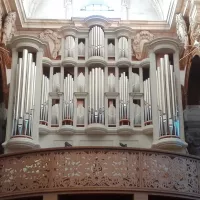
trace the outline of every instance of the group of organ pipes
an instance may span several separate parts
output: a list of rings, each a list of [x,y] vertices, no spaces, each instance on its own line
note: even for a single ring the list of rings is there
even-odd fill
[[[75,67],[70,71],[63,73],[64,70],[55,70],[55,73],[47,75],[45,72],[42,76],[41,89],[40,124],[51,127],[70,126],[74,126],[74,120],[76,120],[76,126],[84,126],[87,124],[101,124],[112,127],[117,125],[122,126],[142,127],[151,125],[153,116],[151,90],[157,89],[157,101],[158,99],[157,111],[159,118],[159,130],[160,136],[172,135],[179,136],[179,119],[177,106],[176,81],[173,63],[170,60],[168,55],[164,55],[157,64],[156,77],[156,86],[151,86],[151,79],[150,75],[143,77],[140,72],[136,73],[134,70],[130,70],[125,66],[121,68],[116,72],[116,67],[111,67],[111,70],[106,72],[104,67],[97,64],[89,67],[86,71],[84,67],[75,73]],[[13,129],[13,135],[26,135],[31,136],[32,132],[32,123],[34,115],[35,86],[36,76],[35,56],[24,49],[21,56],[19,56],[18,63],[16,69],[16,80],[14,106]],[[88,53],[89,57],[96,56],[105,57],[105,37],[103,29],[99,26],[94,26],[89,30],[88,41]],[[64,46],[64,58],[69,57],[75,57],[77,48],[78,56],[85,57],[85,40],[81,40],[77,40],[72,36],[66,36]],[[129,40],[125,37],[118,37],[118,58],[129,58]],[[108,57],[115,57],[115,42],[110,40],[107,45],[107,53]],[[84,93],[88,93],[86,98],[75,99],[75,92]],[[105,93],[117,93],[116,97],[106,97]],[[59,94],[53,99],[50,93]],[[78,48],[76,45],[78,41]]]
[[[77,81],[77,92],[86,92],[86,88],[88,87],[88,109],[84,107],[85,103],[78,100],[76,105],[74,105],[74,79],[73,74],[68,74],[63,79],[63,83],[58,81],[61,79],[61,74],[57,75],[57,81],[53,81],[53,88],[56,88],[54,84],[63,84],[63,105],[56,104],[56,108],[52,114],[54,118],[58,117],[55,121],[62,121],[62,125],[73,125],[74,117],[74,107],[76,106],[76,111],[77,123],[81,120],[80,124],[84,125],[84,116],[87,109],[88,116],[88,124],[98,123],[101,124],[105,124],[106,114],[107,114],[108,125],[113,125],[117,123],[116,113],[119,112],[119,125],[131,125],[130,121],[133,120],[133,126],[138,127],[146,126],[152,124],[152,111],[151,88],[151,82],[150,77],[143,80],[143,105],[141,105],[141,99],[135,101],[130,95],[131,92],[136,94],[140,92],[140,78],[139,74],[132,72],[132,74],[128,74],[125,72],[121,72],[118,77],[119,95],[117,99],[108,99],[108,107],[105,107],[105,87],[107,88],[108,92],[116,92],[116,80],[115,73],[109,73],[107,77],[105,77],[105,70],[99,67],[94,67],[89,70],[88,75],[88,86],[86,84],[85,74],[81,72],[78,74]],[[176,92],[174,67],[170,63],[168,54],[163,57],[165,58],[161,58],[156,72],[157,84],[157,95],[158,103],[157,107],[159,119],[160,136],[171,135],[179,136],[179,124]],[[48,105],[46,109],[46,106],[48,101],[49,83],[49,79],[45,76],[43,76],[42,87],[41,119],[47,122]],[[59,119],[59,106],[62,106],[62,119]],[[117,102],[119,106],[119,111],[116,106]],[[107,87],[105,84],[105,79],[107,79]],[[56,80],[54,76],[52,80]],[[132,112],[132,118],[130,117]],[[144,118],[142,121],[142,115]],[[130,85],[130,80],[131,82],[131,88]]]
[[[44,74],[42,75],[41,96],[40,123],[41,124],[48,126],[49,111],[51,108],[51,127],[58,125],[61,120],[61,126],[73,125],[74,117],[74,107],[76,107],[76,116],[77,124],[84,125],[85,112],[87,112],[88,120],[87,118],[88,124],[98,123],[101,124],[106,124],[105,120],[107,115],[107,124],[112,126],[117,124],[117,111],[119,118],[119,125],[131,125],[130,121],[133,120],[133,126],[138,127],[146,126],[152,124],[152,111],[151,88],[151,81],[149,77],[144,80],[142,85],[143,89],[143,105],[141,105],[141,101],[134,101],[134,100],[130,93],[140,93],[141,86],[139,74],[133,72],[130,74],[124,71],[119,73],[118,79],[116,79],[115,73],[108,73],[107,77],[105,77],[105,70],[100,67],[89,68],[88,77],[88,85],[86,85],[85,73],[79,72],[77,78],[77,84],[76,91],[74,91],[74,75],[69,73],[62,77],[60,72],[55,73],[52,78]],[[13,135],[24,135],[31,136],[32,132],[32,123],[34,115],[35,82],[36,80],[36,68],[33,54],[27,52],[29,51],[24,48],[21,58],[19,55],[18,63],[16,69],[16,85],[14,102]],[[157,107],[159,119],[159,126],[160,136],[172,135],[179,136],[179,119],[177,105],[176,82],[174,67],[171,63],[168,55],[164,55],[164,58],[160,58],[160,62],[158,62],[156,71],[157,93],[158,104]],[[77,105],[74,105],[74,92],[86,92],[86,88],[88,88],[88,108],[85,108],[85,103],[80,99],[77,100]],[[49,104],[49,92],[61,92],[63,101],[52,101],[52,105]],[[109,92],[119,92],[119,96],[115,99],[108,99],[108,107],[105,107],[105,93],[106,89]],[[63,83],[63,91],[59,91]],[[118,81],[118,90],[116,87],[116,81]],[[63,111],[61,115],[59,114],[60,110]],[[107,78],[107,85],[105,85],[105,81]],[[117,110],[117,104],[119,105]],[[144,118],[142,121],[142,115]]]
[[[77,77],[77,83],[76,91],[74,91],[74,78],[73,74],[68,73],[62,77],[61,72],[53,74],[52,81],[52,89],[49,88],[50,82],[49,84],[50,78],[46,77],[48,76],[43,75],[42,85],[41,114],[40,123],[44,125],[48,125],[48,114],[49,106],[48,102],[49,95],[47,94],[51,91],[55,93],[56,92],[61,92],[63,95],[63,101],[57,101],[58,103],[52,101],[52,105],[50,105],[51,111],[51,126],[58,126],[60,121],[62,125],[73,125],[74,117],[74,107],[76,106],[76,116],[77,124],[81,124],[84,125],[84,120],[86,109],[87,109],[88,123],[89,124],[97,123],[101,124],[105,124],[105,118],[106,112],[108,117],[108,125],[116,126],[116,122],[117,112],[119,113],[119,119],[120,125],[131,125],[130,120],[133,120],[133,124],[136,126],[142,126],[141,111],[142,113],[141,103],[135,103],[130,95],[131,92],[136,93],[140,93],[140,76],[136,73],[132,72],[129,76],[126,72],[121,72],[118,79],[119,87],[117,90],[116,86],[116,78],[115,73],[110,72],[106,78],[105,75],[105,70],[99,67],[91,68],[88,73],[88,86],[86,85],[85,73],[80,72]],[[144,125],[148,125],[152,123],[150,87],[150,80],[149,78],[143,81],[144,93]],[[88,108],[84,108],[84,102],[80,99],[77,100],[77,104],[78,105],[74,105],[74,92],[86,92],[87,86],[88,88]],[[105,107],[105,94],[106,88],[110,92],[114,92],[119,91],[119,95],[118,99],[108,99],[108,108]],[[119,111],[116,110],[116,104],[119,103]],[[63,91],[60,91],[61,85],[63,83]],[[131,119],[130,115],[131,111],[133,114],[133,119]],[[107,86],[105,86],[105,79],[107,79]],[[62,110],[62,115],[59,114],[60,110]],[[132,111],[130,104],[133,104]],[[130,78],[131,80],[131,89],[130,86]],[[61,106],[60,102],[64,102]],[[59,107],[62,106],[62,109]]]
[[[22,53],[22,58],[20,55],[19,57],[15,72],[16,75],[15,80],[15,91],[14,98],[13,127],[12,132],[14,136],[17,135],[22,135],[31,136],[32,134],[33,125],[34,111],[35,90],[36,72],[36,66],[34,60],[34,56],[31,52],[30,54],[27,49],[24,49]]]

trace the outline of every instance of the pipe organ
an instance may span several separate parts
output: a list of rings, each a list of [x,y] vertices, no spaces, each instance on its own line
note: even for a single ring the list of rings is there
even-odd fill
[[[77,88],[77,91],[80,92],[85,92],[85,77],[83,73],[81,72],[78,76],[77,81],[77,86],[78,84]]]
[[[90,57],[95,56],[105,57],[104,56],[104,33],[103,29],[99,26],[95,26],[93,27],[92,27],[89,33],[89,55]]]
[[[74,58],[75,56],[75,40],[73,36],[67,36],[65,40],[65,58],[70,57]],[[80,47],[82,47],[80,43],[79,46]],[[81,49],[81,53],[83,50],[84,49]]]
[[[120,104],[119,109],[119,113],[120,123],[124,124],[123,123],[123,122],[127,123],[128,121],[128,126],[130,122],[129,121],[129,116],[130,118],[129,114],[130,110],[129,109],[129,81],[128,77],[124,71],[123,73],[121,73],[119,80],[119,100]]]
[[[131,44],[136,45],[136,43],[131,43],[131,29],[121,29],[116,27],[117,23],[109,27],[108,23],[105,29],[100,26],[96,25],[89,27],[73,28],[69,30],[64,28],[57,32],[63,37],[60,44],[57,47],[55,42],[55,50],[61,43],[61,57],[57,57],[56,60],[50,60],[50,54],[51,52],[48,43],[32,36],[25,36],[26,40],[17,38],[13,43],[12,51],[17,59],[13,57],[12,84],[9,103],[8,128],[8,132],[11,133],[13,138],[22,138],[34,140],[36,147],[41,134],[53,133],[51,139],[56,140],[57,134],[63,134],[62,138],[70,141],[74,140],[72,134],[76,135],[75,141],[73,145],[79,144],[84,145],[89,141],[94,141],[87,136],[92,133],[99,135],[104,134],[107,139],[115,144],[120,140],[127,142],[123,135],[130,135],[130,142],[135,140],[134,133],[139,134],[149,134],[149,136],[144,138],[152,137],[152,145],[157,145],[162,137],[163,144],[169,137],[172,142],[183,137],[180,133],[183,128],[181,112],[182,108],[180,104],[181,100],[181,92],[179,86],[179,73],[178,64],[179,59],[178,50],[179,46],[175,40],[171,42],[171,39],[164,39],[162,43],[154,41],[143,47],[142,57],[145,60],[136,60],[135,55],[131,55]],[[31,44],[30,48],[33,53],[26,49],[25,45]],[[93,22],[89,17],[84,26]],[[166,55],[162,53],[166,50],[172,54]],[[162,49],[157,49],[164,46],[165,41],[166,48]],[[77,139],[81,134],[81,141]],[[149,52],[149,58],[145,57]],[[146,143],[150,144],[149,139]]]
[[[128,58],[128,51],[129,53],[128,48],[128,39],[125,37],[120,37],[118,43],[119,58]]]
[[[52,91],[55,92],[59,92],[60,90],[60,86],[61,74],[58,72],[54,74],[53,77],[53,87]]]
[[[115,46],[111,41],[108,45],[108,57],[110,58],[115,57]]]
[[[40,123],[46,125],[48,125],[48,105],[49,99],[48,101],[49,97],[49,78],[44,75],[42,77],[42,86],[41,101],[40,119]]]
[[[24,135],[31,136],[32,134],[32,125],[34,113],[34,108],[35,90],[36,68],[32,53],[29,53],[27,49],[24,49],[22,55],[23,53],[22,58],[18,58],[18,63],[16,69],[16,79],[15,88],[14,109],[14,115],[13,120],[14,118],[13,127],[13,135]]]
[[[177,101],[176,86],[175,88],[176,82],[175,77],[174,66],[170,64],[169,57],[169,55],[164,55],[164,58],[160,58],[160,66],[157,66],[156,76],[157,78],[157,88],[158,106],[159,120],[159,124],[160,136],[164,136],[169,135],[179,136],[179,121],[177,105]]]
[[[112,73],[110,73],[108,77],[108,91],[111,92],[115,92],[115,75]]]
[[[132,92],[140,92],[140,78],[138,74],[134,73],[132,73],[132,82],[133,80]]]
[[[144,87],[144,117],[145,125],[147,125],[152,123],[152,119],[151,104],[151,98],[150,83],[150,78],[146,79],[143,83]]]
[[[105,110],[104,101],[104,73],[103,69],[99,68],[92,68],[90,72],[89,73],[89,124],[94,123],[99,123],[104,124],[104,114]]]
[[[72,76],[73,75],[67,74],[67,77],[65,77],[64,82],[64,94],[63,111],[63,120],[62,124],[65,125],[73,125],[74,108],[73,96],[74,94],[74,80]]]
[[[78,56],[81,57],[85,57],[85,44],[81,41],[78,45]]]

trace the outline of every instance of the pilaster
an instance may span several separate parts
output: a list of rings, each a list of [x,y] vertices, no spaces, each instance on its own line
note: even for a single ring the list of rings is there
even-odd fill
[[[36,87],[35,94],[35,98],[34,111],[33,128],[33,136],[32,136],[35,141],[35,142],[39,143],[39,129],[40,111],[41,95],[41,91],[42,87],[41,86],[42,82],[42,78],[43,72],[42,65],[43,51],[41,48],[36,54],[36,78],[35,89]]]
[[[8,141],[12,135],[12,131],[13,121],[13,117],[14,101],[14,95],[16,78],[16,70],[18,58],[18,53],[16,49],[17,48],[13,48],[12,51],[12,58],[11,75],[11,79],[9,91],[9,96],[8,109],[7,118],[7,122],[12,122],[12,123],[7,123],[6,132],[6,141]]]
[[[157,141],[159,138],[159,122],[158,115],[157,104],[158,106],[157,97],[157,89],[156,91],[157,86],[156,71],[156,57],[155,53],[151,51],[149,55],[150,59],[150,74],[151,90],[152,107],[152,112],[153,120],[152,118],[153,124],[153,141]]]

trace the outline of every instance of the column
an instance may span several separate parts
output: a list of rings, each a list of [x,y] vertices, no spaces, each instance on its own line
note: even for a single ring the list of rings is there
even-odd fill
[[[50,69],[49,84],[49,91],[52,92],[53,90],[53,66],[51,66]]]
[[[79,38],[75,37],[75,59],[77,62],[78,58],[78,39]]]
[[[132,94],[132,66],[129,66],[129,86],[127,87],[129,87],[128,91],[129,91],[129,107],[130,111],[129,109],[130,117],[130,126],[133,127],[134,126],[133,122],[134,118],[133,103],[133,99],[132,95],[130,95],[131,92]]]
[[[107,91],[108,93],[108,66],[106,66],[104,70],[105,70],[104,77],[104,85],[105,83],[104,88],[104,94],[105,108],[105,126],[108,127],[108,99],[105,94]]]
[[[39,141],[39,128],[40,112],[41,94],[41,88],[43,71],[42,66],[43,51],[41,48],[36,54],[36,82],[35,89],[36,87],[35,94],[35,104],[34,111],[33,128],[33,134],[32,136],[36,143],[40,142]]]
[[[73,126],[76,127],[77,123],[77,99],[73,93],[74,105],[74,113]],[[74,68],[74,92],[77,92],[77,82],[78,72],[78,68],[76,65]]]
[[[118,53],[119,55],[118,51],[118,47],[119,49],[118,44],[118,38],[115,38],[115,61],[118,61],[119,57]]]
[[[86,128],[88,124],[88,109],[89,103],[88,105],[89,99],[89,94],[88,96],[89,92],[89,87],[88,89],[89,83],[89,71],[88,67],[85,67],[85,92],[87,92],[87,96],[85,98],[85,110],[84,123]]]
[[[105,126],[108,127],[108,99],[106,95],[105,98]]]
[[[18,53],[15,47],[14,49],[13,47],[12,52],[12,58],[11,75],[11,79],[9,91],[9,96],[8,107],[7,118],[6,135],[6,140],[4,141],[8,141],[12,135],[13,118],[14,101],[15,86],[16,72],[16,68],[18,60]]]
[[[143,82],[143,68],[140,67],[139,70],[140,84],[140,93],[142,93],[143,94],[144,93]],[[141,99],[141,126],[144,127],[144,95],[143,96]]]
[[[185,141],[184,128],[183,112],[182,101],[182,97],[180,77],[180,73],[179,58],[179,52],[177,51],[173,54],[174,62],[174,67],[175,75],[176,85],[175,83],[176,87],[177,96],[178,110],[178,114],[180,122],[180,138],[184,141]]]
[[[119,69],[116,65],[115,70],[115,90],[118,94],[119,92]],[[116,127],[119,127],[119,94],[116,99]]]
[[[52,98],[51,96],[48,100],[48,127],[50,128],[51,127],[51,123],[52,111]]]
[[[131,38],[128,38],[128,58],[131,62],[132,59],[132,55],[131,44]]]
[[[144,193],[141,193],[137,192],[139,193],[134,193],[134,200],[148,200],[148,194]]]
[[[88,48],[89,44],[88,42],[88,38],[85,38],[85,60],[89,59],[88,58],[88,52],[89,54],[88,50],[89,52]]]
[[[104,41],[104,50],[105,54],[104,57],[107,62],[108,60],[108,38],[105,38]]]
[[[62,61],[65,57],[65,40],[64,36],[61,40],[61,59]]]
[[[153,141],[157,141],[159,138],[159,122],[158,118],[157,101],[157,89],[156,72],[156,57],[155,53],[151,51],[149,55],[150,59],[150,75],[151,91],[152,108],[153,126]]]
[[[49,194],[44,194],[43,196],[43,200],[58,200],[58,195],[56,194],[51,194],[53,193]]]

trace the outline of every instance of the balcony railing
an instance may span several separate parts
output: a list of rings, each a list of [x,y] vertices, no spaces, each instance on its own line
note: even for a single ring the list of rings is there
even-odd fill
[[[113,191],[117,191],[125,193],[136,191],[142,191],[171,194],[196,198],[200,198],[200,159],[195,157],[156,151],[127,148],[105,148],[67,147],[69,148],[46,149],[42,149],[35,151],[25,153],[5,155],[0,157],[0,199],[10,198],[14,194],[16,196],[30,195],[42,193],[57,192],[83,192]]]

